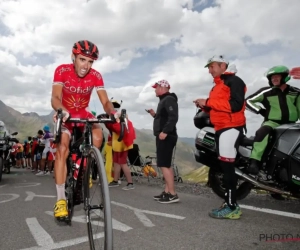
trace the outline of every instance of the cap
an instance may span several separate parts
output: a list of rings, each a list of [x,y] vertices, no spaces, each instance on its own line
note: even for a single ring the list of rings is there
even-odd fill
[[[151,87],[156,88],[158,84],[159,85],[162,87],[166,87],[170,89],[170,85],[168,81],[164,80],[161,80],[157,82]]]
[[[225,57],[221,55],[217,56],[216,55],[214,56],[208,60],[206,65],[204,66],[207,67],[208,67],[210,63],[215,62],[217,62],[229,64],[229,62],[224,58]]]
[[[44,131],[49,132],[50,131],[50,127],[47,125],[46,124],[43,128]]]

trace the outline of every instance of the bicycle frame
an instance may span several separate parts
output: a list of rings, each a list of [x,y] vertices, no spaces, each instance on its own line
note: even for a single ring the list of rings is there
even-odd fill
[[[77,186],[78,183],[82,184],[82,180],[85,174],[86,169],[87,159],[89,151],[93,144],[92,131],[92,124],[90,123],[86,123],[84,130],[81,137],[80,138],[76,138],[77,134],[76,128],[78,128],[75,124],[75,126],[73,130],[70,148],[70,153],[68,158],[71,158],[72,163],[71,166],[68,166],[68,175],[71,174],[70,177],[73,177],[73,184],[72,182],[74,194],[72,195],[80,195],[79,191],[80,192],[83,186]],[[81,158],[79,168],[76,167],[76,162]],[[84,204],[84,210],[86,210],[88,205],[85,201]],[[78,202],[75,202],[75,205],[82,203],[82,200]],[[84,146],[84,147],[80,149],[80,147],[83,142]],[[68,165],[68,161],[67,164]]]
[[[75,124],[72,133],[72,138],[70,148],[70,152],[71,156],[72,164],[68,166],[70,156],[68,157],[67,162],[67,177],[71,171],[71,176],[73,179],[71,184],[76,196],[80,190],[79,189],[83,187],[79,186],[78,188],[78,177],[80,178],[84,177],[85,170],[86,164],[86,159],[93,144],[92,128],[94,123],[111,123],[115,122],[110,118],[107,118],[107,114],[101,115],[96,118],[89,118],[85,119],[77,118],[70,118],[66,121]],[[59,143],[61,136],[61,128],[63,116],[62,108],[57,111],[57,121],[55,143]],[[128,132],[128,126],[126,116],[126,110],[122,108],[120,119],[121,131],[120,135],[118,139],[120,142],[123,138],[125,129],[126,126]],[[76,130],[76,123],[81,123],[81,124],[85,123],[84,131],[81,138],[76,138],[77,131]],[[74,178],[74,170],[78,168],[76,168],[76,161],[81,157],[81,163],[78,170],[77,179]],[[85,143],[82,149],[80,153],[80,146]],[[78,201],[76,203],[80,203],[83,201]],[[84,208],[86,209],[86,204],[84,204]]]

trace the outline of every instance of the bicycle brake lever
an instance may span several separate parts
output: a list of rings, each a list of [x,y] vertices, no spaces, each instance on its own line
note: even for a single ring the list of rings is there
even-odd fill
[[[127,118],[124,118],[124,121],[127,132],[129,133],[128,122]]]
[[[128,121],[126,117],[126,111],[127,110],[123,109],[121,111],[122,122],[124,122],[127,132],[129,132],[128,123]]]

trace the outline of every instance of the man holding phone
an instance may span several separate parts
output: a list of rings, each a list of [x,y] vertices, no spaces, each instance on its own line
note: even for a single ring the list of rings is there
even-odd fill
[[[179,201],[178,195],[175,192],[173,168],[171,167],[172,163],[173,150],[176,145],[177,141],[177,132],[176,125],[178,121],[178,107],[177,98],[176,94],[169,92],[170,88],[170,84],[165,80],[160,80],[152,86],[155,90],[156,95],[160,100],[157,109],[156,114],[153,109],[145,110],[154,118],[153,127],[153,132],[156,139],[157,166],[161,168],[165,182],[165,189],[160,195],[154,196],[154,199],[161,203],[174,203]]]

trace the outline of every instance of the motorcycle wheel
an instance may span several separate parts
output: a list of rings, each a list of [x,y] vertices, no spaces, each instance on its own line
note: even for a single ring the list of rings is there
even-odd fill
[[[218,171],[213,170],[215,169],[210,168],[209,173],[209,185],[212,189],[215,194],[224,199],[225,199],[225,195],[226,191],[223,185],[223,173]],[[253,186],[251,183],[245,181],[241,183],[240,184],[241,179],[238,179],[238,181],[236,193],[236,198],[237,200],[241,200],[248,196],[249,192],[250,193]]]
[[[3,167],[3,159],[4,158],[0,157],[0,183],[2,179]]]

